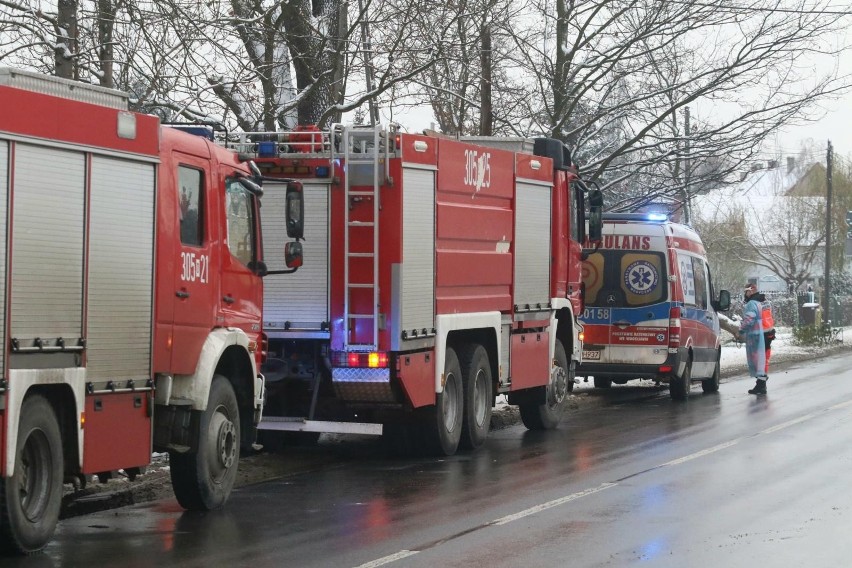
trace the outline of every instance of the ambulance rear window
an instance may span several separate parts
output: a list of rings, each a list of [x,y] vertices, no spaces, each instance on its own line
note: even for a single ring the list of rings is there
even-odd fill
[[[654,304],[667,300],[668,280],[666,270],[665,257],[659,252],[624,250],[606,250],[593,253],[583,263],[583,276],[586,292],[586,305],[592,307],[639,307]]]

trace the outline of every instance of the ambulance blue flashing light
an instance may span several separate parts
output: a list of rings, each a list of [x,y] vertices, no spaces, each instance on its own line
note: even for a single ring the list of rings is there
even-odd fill
[[[647,220],[652,221],[665,221],[667,220],[667,216],[666,214],[658,213],[649,213],[647,216]]]

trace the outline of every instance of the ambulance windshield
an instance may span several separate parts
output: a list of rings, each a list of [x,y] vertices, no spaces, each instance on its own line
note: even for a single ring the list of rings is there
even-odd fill
[[[665,259],[662,253],[657,252],[630,250],[600,250],[591,254],[583,263],[583,276],[586,292],[585,298],[587,307],[641,307],[668,300],[668,282]]]

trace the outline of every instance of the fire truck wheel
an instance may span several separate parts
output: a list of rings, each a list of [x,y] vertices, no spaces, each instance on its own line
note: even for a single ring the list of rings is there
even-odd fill
[[[483,346],[474,343],[466,345],[461,352],[461,366],[464,397],[464,409],[462,431],[460,443],[463,449],[474,449],[482,445],[485,441],[489,432],[494,398],[491,368],[486,350]]]
[[[720,385],[720,355],[719,355],[716,362],[713,375],[710,379],[706,379],[702,380],[702,388],[704,393],[714,393],[719,391]]]
[[[58,520],[62,497],[63,467],[62,442],[58,423],[50,403],[42,395],[28,396],[22,406],[17,442],[14,473],[12,477],[0,479],[0,546],[11,551],[27,554],[40,550],[51,538]]]
[[[606,377],[602,377],[594,376],[594,388],[611,388],[613,381],[611,378]]]
[[[687,362],[683,375],[679,377],[676,376],[671,378],[669,386],[670,391],[670,395],[673,400],[687,400],[690,392],[692,379],[691,372],[691,360]]]
[[[562,419],[569,393],[568,384],[572,384],[575,376],[575,365],[573,361],[569,362],[562,341],[555,341],[555,356],[556,364],[551,373],[550,381],[546,388],[546,395],[545,404],[537,401],[518,404],[522,421],[529,430],[548,430],[555,429]]]
[[[461,436],[463,417],[463,388],[461,371],[458,358],[453,348],[447,348],[445,362],[445,382],[443,391],[436,396],[436,404],[426,409],[424,415],[425,423],[423,432],[426,449],[430,454],[450,456],[456,453]]]
[[[170,473],[175,496],[182,507],[191,510],[209,510],[221,507],[228,498],[236,478],[240,449],[240,429],[239,410],[233,388],[227,378],[221,375],[215,375],[212,382],[207,407],[201,418],[197,451],[184,453],[170,452]]]

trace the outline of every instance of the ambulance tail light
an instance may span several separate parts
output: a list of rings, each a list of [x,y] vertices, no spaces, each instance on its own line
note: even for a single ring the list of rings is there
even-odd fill
[[[676,349],[680,347],[681,321],[681,307],[673,307],[670,309],[669,320],[669,349]]]
[[[334,351],[331,358],[333,366],[338,367],[361,368],[388,368],[389,358],[387,352],[354,352]]]

